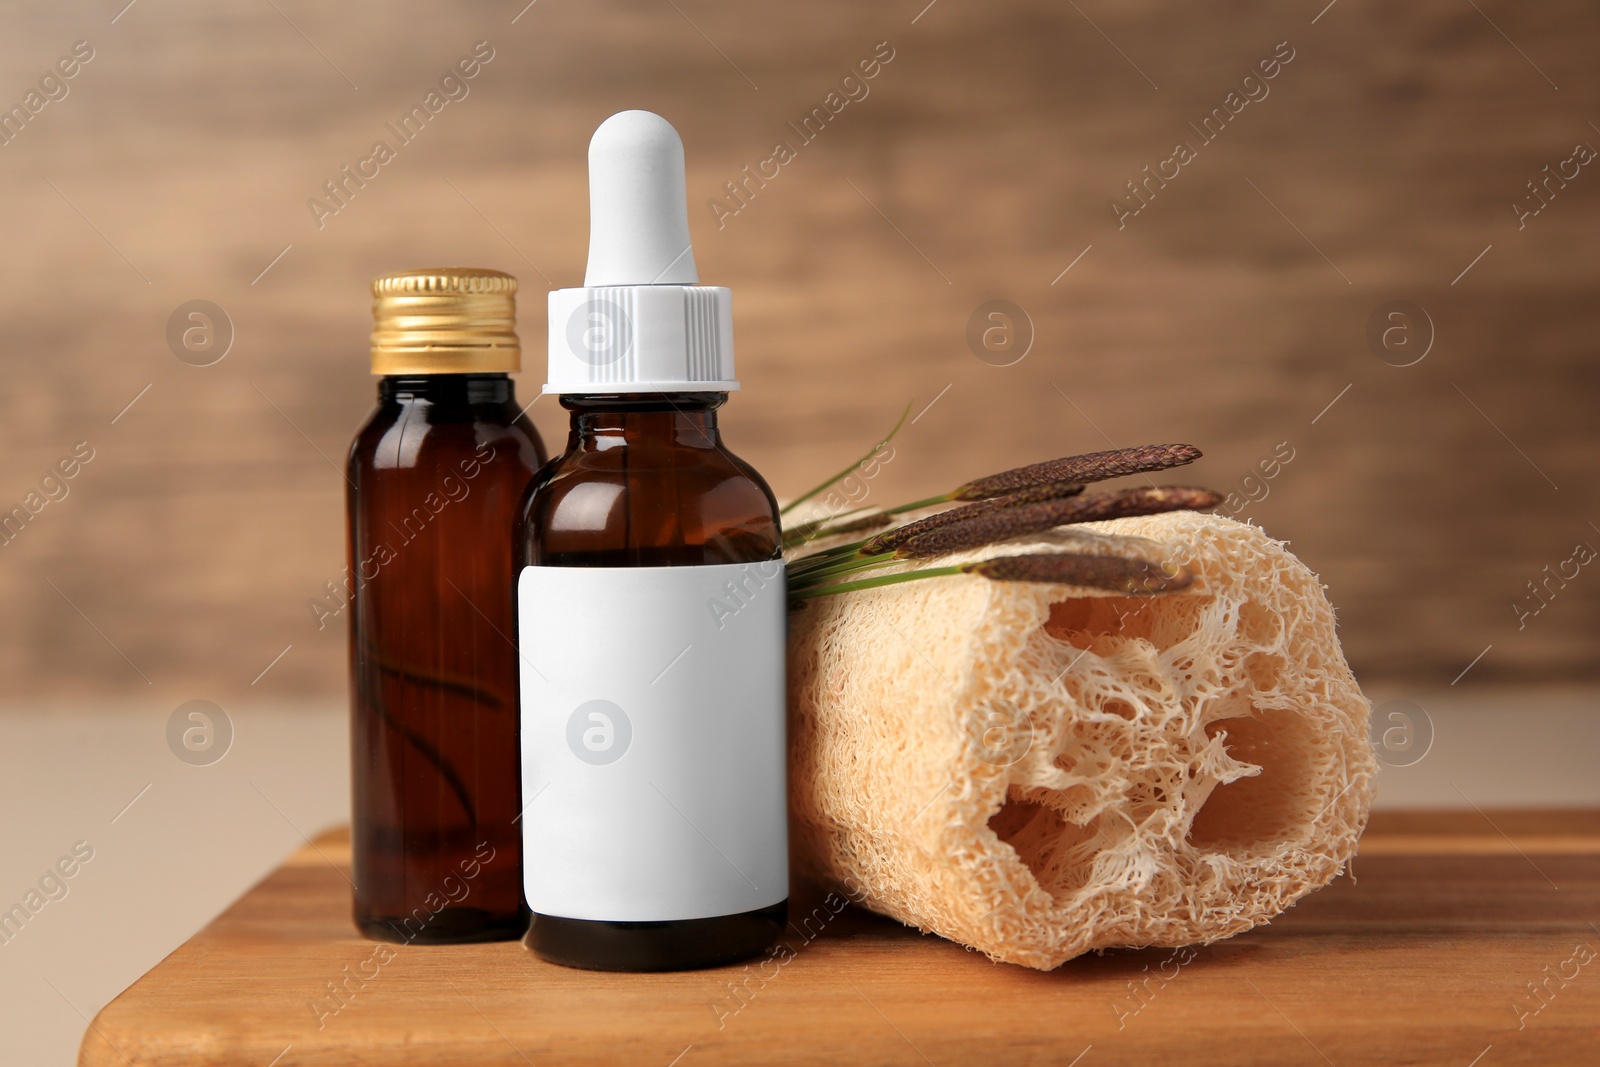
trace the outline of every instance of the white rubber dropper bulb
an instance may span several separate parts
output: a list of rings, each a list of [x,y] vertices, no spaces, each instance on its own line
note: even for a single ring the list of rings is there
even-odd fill
[[[591,235],[585,286],[693,285],[699,283],[688,229],[684,150],[677,132],[663,117],[644,110],[628,110],[611,116],[597,128],[589,147],[590,214]]]

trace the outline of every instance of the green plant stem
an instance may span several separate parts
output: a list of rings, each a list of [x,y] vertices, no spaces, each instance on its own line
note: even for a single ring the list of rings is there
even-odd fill
[[[964,574],[966,565],[958,564],[903,572],[826,585],[804,587],[798,590],[791,589],[789,595],[791,599],[807,599],[815,597],[875,588],[925,578]]]
[[[839,472],[780,508],[780,515],[787,513],[800,504],[818,495],[846,477],[868,460],[881,448],[892,440],[904,425],[912,405],[908,403],[898,421],[888,435],[871,448],[866,453]]]
[[[868,510],[864,508],[858,508],[826,520],[805,530],[805,540],[813,540],[831,536],[836,532],[841,532],[865,515],[844,521],[858,512]],[[893,517],[909,512],[952,502],[954,498],[949,493],[937,496],[881,509],[873,514],[872,518],[882,518],[886,526]],[[802,543],[798,538],[795,543]]]
[[[856,541],[821,550],[798,557],[793,563],[797,566],[804,566],[816,561],[835,560],[841,556],[856,553],[864,542]]]
[[[804,556],[792,561],[789,566],[790,575],[801,574],[832,566],[850,557],[859,555],[860,541]]]
[[[810,541],[829,535],[826,531],[836,523],[840,525],[849,525],[841,520],[859,517],[859,513],[872,510],[864,506],[850,509],[827,518],[809,521],[784,532],[784,545],[785,549],[796,548]]]
[[[870,556],[854,557],[834,562],[830,564],[790,573],[791,584],[811,585],[823,580],[831,579],[840,575],[873,568],[897,562],[901,559],[893,553],[883,553]]]

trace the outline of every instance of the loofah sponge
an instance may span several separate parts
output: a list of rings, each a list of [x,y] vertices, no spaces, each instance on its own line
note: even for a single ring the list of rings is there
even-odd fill
[[[1216,516],[1183,512],[1086,524],[1002,546],[1015,552],[1087,551],[1184,563],[1197,577],[1189,591],[1157,597],[1133,597],[1053,585],[994,582],[971,576],[924,580],[814,600],[792,616],[789,649],[792,811],[798,868],[827,883],[864,888],[866,906],[1006,961],[1045,970],[1095,948],[1209,943],[1261,924],[1338,875],[1353,854],[1370,805],[1375,764],[1368,739],[1369,707],[1340,652],[1331,608],[1314,573],[1261,529]]]

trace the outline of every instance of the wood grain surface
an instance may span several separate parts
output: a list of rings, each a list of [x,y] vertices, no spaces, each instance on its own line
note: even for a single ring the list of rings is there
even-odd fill
[[[660,975],[617,975],[570,970],[541,962],[516,943],[457,947],[380,946],[357,938],[349,922],[348,838],[341,830],[311,843],[101,1012],[83,1041],[80,1065],[229,1065],[624,1063],[659,1064],[1105,1064],[1592,1064],[1600,1044],[1600,811],[1376,814],[1350,875],[1304,900],[1271,925],[1201,949],[1121,951],[1079,958],[1047,974],[1005,965],[848,905],[838,912],[816,891],[796,894],[789,938],[778,955],[745,967]],[[335,1002],[328,984],[344,982],[347,992]]]
[[[79,40],[95,53],[1,150],[0,509],[22,502],[80,441],[95,458],[0,551],[0,664],[10,700],[113,698],[135,689],[165,703],[338,694],[344,685],[342,617],[321,630],[308,603],[343,576],[340,455],[374,397],[366,356],[371,276],[437,261],[501,267],[522,277],[523,400],[534,399],[542,368],[545,289],[579,282],[586,249],[585,142],[598,121],[623,107],[651,107],[677,123],[687,145],[693,232],[702,279],[734,287],[741,393],[726,412],[728,442],[789,495],[861,453],[911,403],[917,415],[867,499],[911,500],[996,468],[1116,444],[1186,439],[1208,453],[1183,479],[1265,499],[1237,507],[1291,545],[1328,582],[1358,674],[1408,684],[1461,684],[1593,680],[1600,583],[1588,570],[1545,586],[1582,542],[1599,547],[1598,166],[1530,194],[1583,143],[1600,146],[1600,11],[1576,0],[1406,5],[1360,0],[1226,4],[915,0],[885,4],[483,0],[447,5],[70,1],[9,7],[0,18],[0,107],[23,101]],[[481,41],[494,57],[332,215],[307,206],[361,159]],[[197,298],[216,302],[232,321],[232,348],[213,366],[190,366],[168,348],[169,316]],[[1389,300],[1415,301],[1433,324],[1426,358],[1398,368],[1368,347],[1368,320]],[[998,298],[1025,312],[1034,341],[1013,366],[968,346],[973,312]],[[1196,150],[1131,218],[1107,206],[1169,161],[1180,139]],[[725,191],[784,140],[795,155],[738,204]],[[545,398],[530,413],[554,444],[564,436],[563,412]],[[893,56],[869,81],[844,81],[884,43]],[[1295,457],[1268,481],[1257,470],[1282,444]],[[809,142],[793,132],[818,107],[832,116]],[[1228,121],[1209,142],[1194,130],[1221,107]],[[1244,77],[1292,51],[1269,82]]]

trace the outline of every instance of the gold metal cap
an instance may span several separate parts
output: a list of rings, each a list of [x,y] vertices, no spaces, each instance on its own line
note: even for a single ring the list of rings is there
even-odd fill
[[[515,327],[515,294],[518,283],[513,276],[489,269],[449,267],[403,271],[377,277],[372,283],[374,324],[371,340],[372,372],[377,375],[516,372],[520,370],[520,344]]]

